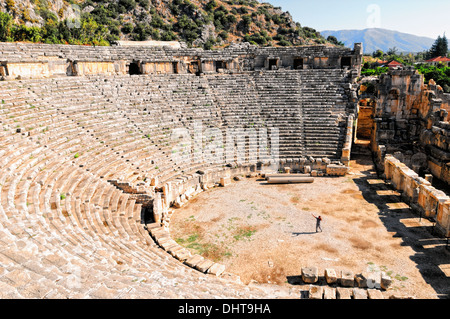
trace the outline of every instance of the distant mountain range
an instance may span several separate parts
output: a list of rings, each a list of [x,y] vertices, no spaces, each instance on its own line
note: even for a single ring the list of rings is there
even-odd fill
[[[336,37],[340,41],[344,43],[346,47],[353,47],[353,43],[363,43],[364,53],[369,54],[379,49],[385,52],[394,47],[400,52],[410,52],[414,53],[429,50],[435,40],[431,38],[418,36],[380,28],[369,28],[371,29],[357,30],[344,30],[332,31],[328,30],[319,32],[326,38],[331,35]]]

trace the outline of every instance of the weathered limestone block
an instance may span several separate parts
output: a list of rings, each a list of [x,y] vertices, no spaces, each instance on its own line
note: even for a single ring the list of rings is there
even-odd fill
[[[379,273],[367,273],[366,275],[367,283],[367,287],[371,289],[379,289],[381,288],[380,284],[381,278],[381,274]]]
[[[335,270],[333,269],[328,268],[326,269],[325,270],[324,275],[327,283],[330,284],[335,284],[337,281],[337,275]]]
[[[179,246],[174,240],[170,239],[166,241],[161,243],[160,245],[163,249],[167,251],[171,248],[173,248],[177,246]]]
[[[13,63],[9,62],[7,65],[9,74],[10,77],[14,79],[18,78],[44,78],[50,76],[50,72],[48,63],[41,61],[43,62],[35,62]]]
[[[202,261],[195,265],[195,269],[196,269],[204,273],[206,273],[210,267],[214,264],[214,262],[208,259],[207,259],[202,260]]]
[[[302,280],[306,283],[315,283],[317,282],[319,277],[318,274],[318,268],[316,267],[303,267],[301,271]]]
[[[340,284],[344,287],[353,287],[354,285],[354,276],[353,272],[349,271],[342,271],[341,273]]]
[[[231,184],[231,180],[230,177],[224,177],[220,178],[220,186],[224,187],[229,185]]]
[[[208,270],[207,273],[216,276],[220,276],[225,270],[226,266],[218,263],[214,263]]]
[[[353,288],[352,291],[352,295],[353,299],[367,299],[368,297],[367,291],[365,289],[357,288]]]
[[[450,237],[450,199],[442,203],[437,215],[436,219],[439,227],[444,237]]]
[[[352,290],[351,288],[337,287],[336,290],[336,295],[337,299],[351,299],[352,295]]]
[[[340,165],[332,164],[328,165],[327,164],[326,173],[327,175],[332,176],[345,176],[347,173],[349,169],[348,167]]]
[[[324,287],[324,290],[323,299],[336,299],[336,289],[331,287]]]
[[[323,287],[319,286],[311,285],[309,289],[309,299],[323,299],[323,296],[324,292]]]
[[[364,273],[360,273],[355,275],[355,281],[358,287],[361,288],[367,288],[367,278],[365,274]]]
[[[387,290],[389,288],[392,283],[392,278],[383,272],[381,275],[381,280],[380,285],[383,290]]]
[[[384,299],[384,297],[380,290],[374,289],[368,289],[367,291],[368,299]]]
[[[183,248],[180,250],[174,250],[172,254],[175,258],[182,262],[183,262],[192,257],[191,253],[190,253],[187,249]]]
[[[201,256],[197,254],[195,254],[195,255],[185,261],[186,265],[187,265],[193,268],[198,264],[204,260],[204,257]]]
[[[86,61],[77,61],[76,64],[76,75],[80,76],[87,75],[96,75],[100,74],[107,75],[115,75],[116,73],[116,68],[114,62]]]

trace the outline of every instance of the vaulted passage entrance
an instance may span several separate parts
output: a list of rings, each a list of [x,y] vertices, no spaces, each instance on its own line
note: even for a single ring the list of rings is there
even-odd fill
[[[303,69],[303,63],[304,65],[303,58],[295,58],[294,61],[294,63],[293,67],[295,70],[302,69]]]
[[[350,57],[342,57],[341,60],[341,68],[346,68],[346,67],[350,68],[352,63],[352,58]]]
[[[134,75],[141,74],[141,71],[138,63],[136,62],[132,62],[131,64],[130,62],[129,69],[129,73],[130,75]]]

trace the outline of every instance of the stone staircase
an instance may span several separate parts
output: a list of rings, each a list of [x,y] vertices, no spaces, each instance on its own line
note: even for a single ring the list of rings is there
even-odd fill
[[[336,159],[340,158],[342,149],[345,139],[346,129],[345,131],[347,99],[344,91],[343,84],[345,84],[345,71],[339,70],[301,70],[302,82],[302,93],[301,102],[303,107],[305,143],[304,151],[307,155],[316,157],[327,157]]]

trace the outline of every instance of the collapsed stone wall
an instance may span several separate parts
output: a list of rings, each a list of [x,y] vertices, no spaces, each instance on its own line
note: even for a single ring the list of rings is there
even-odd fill
[[[373,125],[371,139],[372,151],[374,152],[376,165],[380,171],[384,171],[384,159],[387,154],[392,154],[422,176],[427,173],[431,173],[438,179],[450,184],[449,164],[450,156],[449,140],[450,132],[449,127],[450,95],[445,92],[431,80],[429,85],[424,85],[424,77],[413,69],[400,69],[398,70],[390,70],[388,74],[382,75],[376,84],[377,88],[374,99],[375,100]]]

